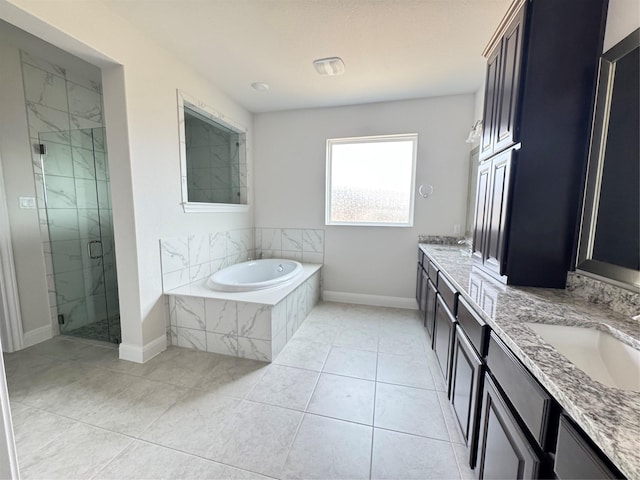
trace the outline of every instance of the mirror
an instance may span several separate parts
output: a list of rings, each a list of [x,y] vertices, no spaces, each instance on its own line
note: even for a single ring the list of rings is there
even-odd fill
[[[601,56],[600,70],[586,185],[577,263],[576,268],[626,286],[640,287],[640,88],[640,29],[638,29]]]
[[[220,212],[247,211],[248,207],[246,136],[247,130],[203,103],[191,98],[183,92],[178,91],[181,170],[182,204],[185,212]]]

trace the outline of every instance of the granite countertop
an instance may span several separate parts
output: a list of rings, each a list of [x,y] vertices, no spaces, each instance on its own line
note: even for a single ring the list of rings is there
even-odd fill
[[[576,367],[565,357],[526,326],[525,322],[555,324],[597,328],[640,350],[640,324],[636,320],[587,302],[565,290],[505,286],[491,279],[473,267],[469,250],[458,246],[419,244],[421,248],[450,279],[463,297],[477,306],[482,317],[547,390],[622,472],[628,478],[640,478],[640,393],[606,386],[592,379]]]

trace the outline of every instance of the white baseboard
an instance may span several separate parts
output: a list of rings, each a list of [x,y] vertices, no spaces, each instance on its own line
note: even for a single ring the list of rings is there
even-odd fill
[[[159,354],[167,348],[167,338],[165,333],[142,347],[137,345],[122,343],[119,346],[119,359],[130,361],[137,363],[144,363]]]
[[[322,297],[323,301],[331,302],[346,303],[397,308],[417,310],[417,303],[415,298],[397,297],[389,296],[373,295],[343,292],[330,291],[324,290]]]
[[[52,329],[52,325],[47,325],[24,333],[23,338],[23,347],[26,348],[32,346],[50,339],[53,337]]]

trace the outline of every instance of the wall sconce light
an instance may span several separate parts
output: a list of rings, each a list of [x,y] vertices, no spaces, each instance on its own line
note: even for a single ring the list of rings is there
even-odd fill
[[[482,134],[483,124],[482,120],[478,120],[472,127],[466,140],[466,143],[476,143],[480,141]]]

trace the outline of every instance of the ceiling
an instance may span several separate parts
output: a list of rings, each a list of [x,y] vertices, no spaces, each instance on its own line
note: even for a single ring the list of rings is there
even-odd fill
[[[181,58],[249,111],[256,112],[356,104],[474,92],[483,84],[484,64],[481,52],[507,9],[511,0],[124,0],[102,0],[110,7],[158,44]],[[344,60],[346,71],[342,76],[320,77],[312,65],[313,59],[338,56]],[[266,82],[271,88],[266,92],[257,92],[250,86],[254,82]]]

